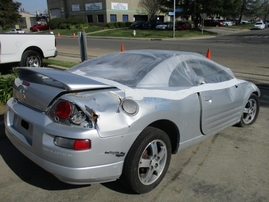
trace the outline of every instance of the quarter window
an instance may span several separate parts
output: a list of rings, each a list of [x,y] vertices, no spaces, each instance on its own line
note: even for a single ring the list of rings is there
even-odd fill
[[[230,74],[229,74],[225,67],[219,66],[213,63],[202,60],[197,60],[193,61],[188,61],[187,63],[189,67],[191,67],[198,76],[203,77],[205,83],[214,83],[226,81],[230,80],[234,77]]]

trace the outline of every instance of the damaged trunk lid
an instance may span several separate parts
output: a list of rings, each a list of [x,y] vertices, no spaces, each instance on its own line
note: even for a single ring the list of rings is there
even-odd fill
[[[65,71],[63,71],[47,68],[22,68],[17,69],[18,74],[18,78],[15,79],[13,87],[13,97],[23,103],[33,108],[43,111],[45,111],[53,100],[63,94],[73,92],[91,90],[96,89],[115,88],[105,84],[92,79],[88,78]]]

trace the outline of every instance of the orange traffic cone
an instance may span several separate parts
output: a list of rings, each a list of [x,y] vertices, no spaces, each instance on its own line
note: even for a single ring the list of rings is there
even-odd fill
[[[125,51],[123,42],[121,45],[121,52],[124,52]]]
[[[58,33],[58,38],[60,38],[60,33]]]
[[[73,37],[74,38],[76,38],[76,34],[74,32]]]
[[[208,48],[206,57],[209,59],[211,59],[211,53],[209,48]]]

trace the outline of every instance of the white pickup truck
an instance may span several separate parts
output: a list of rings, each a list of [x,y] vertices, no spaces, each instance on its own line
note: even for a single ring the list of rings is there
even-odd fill
[[[0,34],[0,64],[13,63],[17,63],[21,66],[28,67],[42,67],[44,58],[57,57],[56,41],[55,36],[51,34],[18,34],[6,33],[4,34]]]

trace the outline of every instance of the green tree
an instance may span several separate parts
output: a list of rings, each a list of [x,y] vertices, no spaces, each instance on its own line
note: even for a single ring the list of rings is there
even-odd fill
[[[241,5],[241,0],[224,0],[222,6],[223,10],[221,15],[224,17],[232,17],[234,18],[239,16],[237,14],[239,9]]]
[[[266,20],[267,17],[269,12],[269,0],[257,0],[252,6],[251,10],[248,13],[248,15],[255,17],[257,17],[261,19]]]
[[[0,3],[0,26],[5,29],[6,28],[8,28],[12,26],[20,20],[21,20],[21,16],[18,11],[18,10],[21,5],[22,4],[18,2],[14,2],[11,0],[1,0]]]
[[[198,23],[201,19],[200,15],[202,14],[200,13],[206,13],[208,17],[224,17],[235,16],[236,13],[241,5],[241,0],[210,0],[212,1],[204,0],[175,0],[176,1],[176,8],[182,8],[182,13],[176,13],[176,17],[180,16],[178,15],[189,17],[190,15],[193,21],[194,21],[195,27],[196,28],[198,27]],[[161,0],[160,5],[161,3],[161,11],[165,13],[169,13],[168,12],[173,10],[173,0]]]

